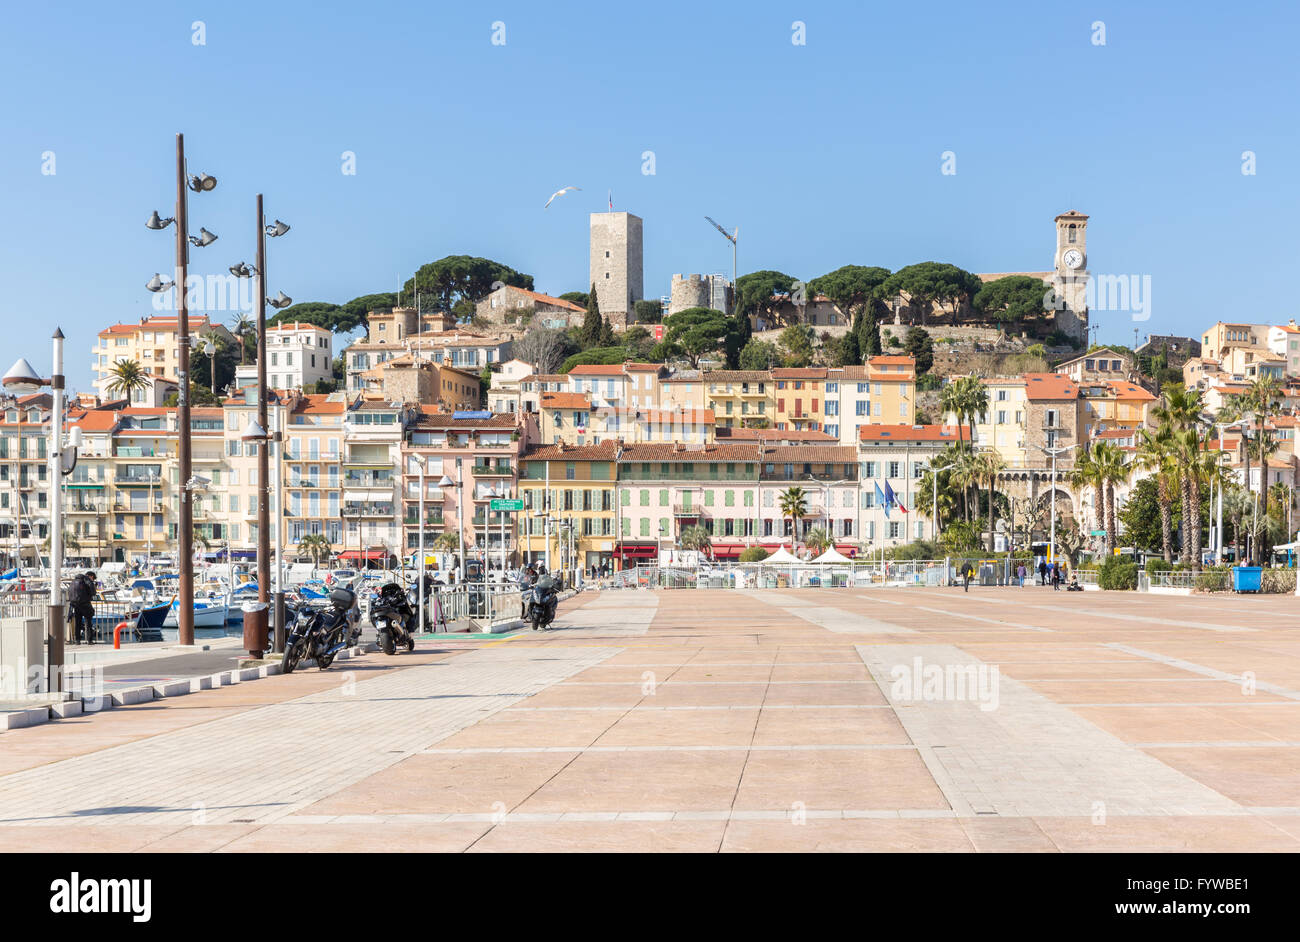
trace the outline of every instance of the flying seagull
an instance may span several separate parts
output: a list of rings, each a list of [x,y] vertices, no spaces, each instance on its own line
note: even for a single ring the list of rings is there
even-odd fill
[[[573,186],[565,186],[551,195],[543,208],[548,208],[551,202],[558,197],[570,190],[580,190],[580,188]]]

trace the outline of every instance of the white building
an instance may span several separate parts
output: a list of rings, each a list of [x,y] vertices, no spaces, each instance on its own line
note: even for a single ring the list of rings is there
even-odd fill
[[[268,387],[276,389],[295,389],[314,394],[318,380],[332,381],[332,334],[328,329],[307,323],[295,322],[268,327],[266,331],[267,362],[266,373]],[[257,364],[246,364],[236,369],[236,384],[237,388],[256,383]]]

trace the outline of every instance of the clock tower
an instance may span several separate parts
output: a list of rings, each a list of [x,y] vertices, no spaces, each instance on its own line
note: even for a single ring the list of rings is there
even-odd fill
[[[1059,298],[1063,300],[1066,308],[1085,321],[1087,312],[1086,289],[1088,281],[1086,235],[1088,216],[1074,210],[1055,216],[1056,234],[1056,248],[1054,260],[1054,282]]]

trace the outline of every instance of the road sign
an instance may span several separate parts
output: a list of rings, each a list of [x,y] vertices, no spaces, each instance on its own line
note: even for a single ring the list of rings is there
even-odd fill
[[[1096,537],[1103,537],[1106,535],[1106,531],[1103,529],[1090,531],[1090,535]]]
[[[511,511],[509,512],[522,511],[524,508],[524,503],[522,499],[513,499],[495,498],[490,500],[490,510],[495,512],[498,511]]]

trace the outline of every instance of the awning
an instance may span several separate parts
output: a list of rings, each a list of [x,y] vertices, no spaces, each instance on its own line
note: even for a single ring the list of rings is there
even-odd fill
[[[616,553],[625,558],[656,558],[659,552],[658,545],[654,543],[646,544],[619,544],[616,548]]]
[[[744,544],[720,544],[714,543],[711,547],[711,554],[716,558],[737,558],[746,548]]]
[[[382,550],[365,550],[363,558],[369,560],[383,560],[388,558],[391,554]],[[339,559],[348,560],[356,560],[358,557],[358,551],[354,550],[347,550],[336,555]]]
[[[853,543],[841,543],[835,545],[836,551],[850,558],[856,557],[859,549],[858,545]]]

